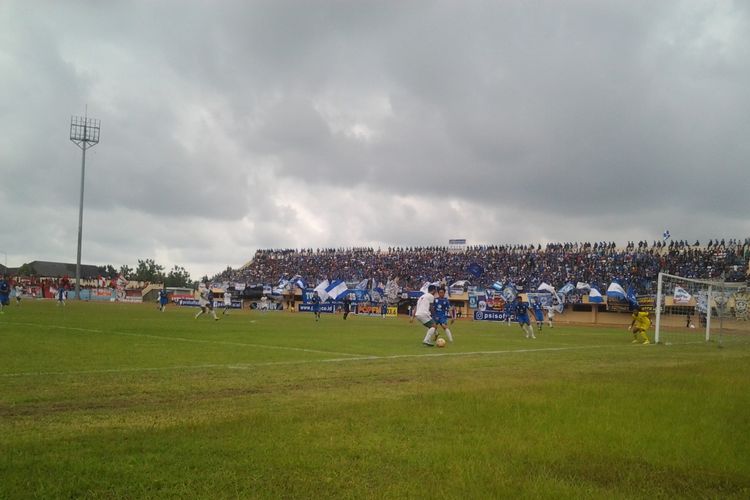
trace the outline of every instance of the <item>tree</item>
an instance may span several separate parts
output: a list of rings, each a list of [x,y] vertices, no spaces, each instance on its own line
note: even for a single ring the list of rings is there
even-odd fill
[[[180,266],[175,265],[166,277],[164,281],[166,286],[175,287],[188,287],[192,284],[189,272],[187,270]]]
[[[34,268],[30,264],[26,263],[25,263],[18,269],[17,274],[19,276],[34,276],[37,274]]]
[[[121,275],[126,279],[132,279],[133,269],[126,265],[122,265],[120,268],[119,273]]]
[[[138,259],[138,264],[133,274],[133,279],[137,281],[152,282],[164,282],[164,267],[155,263],[154,259],[148,259],[144,260]]]
[[[100,276],[104,277],[113,278],[118,276],[118,272],[114,266],[110,265],[103,266],[97,266],[97,271]]]

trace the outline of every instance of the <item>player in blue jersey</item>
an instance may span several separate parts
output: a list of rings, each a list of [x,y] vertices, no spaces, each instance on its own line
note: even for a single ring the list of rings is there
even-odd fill
[[[520,294],[517,295],[514,303],[515,307],[514,311],[517,321],[525,333],[525,337],[528,338],[535,339],[534,331],[530,323],[529,314],[528,316],[529,307],[528,303],[524,302]]]
[[[57,305],[60,306],[65,306],[66,303],[67,293],[66,287],[63,285],[59,285],[59,286],[56,293],[57,297]]]
[[[315,321],[320,321],[321,305],[321,299],[317,291],[314,291],[311,301],[312,301],[312,309],[315,317]]]
[[[346,294],[343,298],[342,301],[343,307],[342,305],[343,311],[343,319],[346,320],[351,311],[352,305],[352,301],[350,297],[350,294]]]
[[[538,329],[541,332],[544,320],[544,311],[540,300],[538,298],[533,301],[532,306],[532,310],[534,314]]]
[[[4,312],[3,308],[9,305],[9,298],[11,290],[10,285],[4,276],[0,275],[0,314],[3,314]]]
[[[164,312],[167,304],[168,302],[168,294],[165,286],[162,290],[159,291],[158,299],[159,303],[159,311]]]
[[[450,330],[447,326],[448,320],[451,316],[452,308],[449,299],[445,298],[446,289],[442,287],[438,289],[438,296],[434,302],[434,308],[433,321],[437,327],[438,326],[442,327],[448,341],[453,342],[452,334]]]

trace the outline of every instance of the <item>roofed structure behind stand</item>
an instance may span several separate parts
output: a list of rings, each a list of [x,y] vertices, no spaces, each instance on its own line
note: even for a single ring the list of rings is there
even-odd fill
[[[42,261],[34,261],[27,264],[34,272],[35,276],[54,278],[60,278],[66,276],[70,277],[75,275],[76,267],[76,263],[66,263]],[[100,274],[97,266],[91,265],[84,265],[82,264],[80,268],[81,272],[81,278],[86,279],[96,278]]]

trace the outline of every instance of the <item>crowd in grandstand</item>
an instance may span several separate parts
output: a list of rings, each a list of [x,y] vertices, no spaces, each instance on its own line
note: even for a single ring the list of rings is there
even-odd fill
[[[295,249],[270,249],[258,250],[249,264],[241,269],[224,271],[220,279],[239,282],[273,284],[283,277],[299,275],[313,286],[324,279],[355,281],[370,278],[382,283],[397,277],[401,286],[410,289],[419,289],[424,282],[444,279],[449,283],[465,279],[476,285],[485,286],[497,280],[530,290],[545,282],[559,287],[568,282],[584,282],[605,287],[614,280],[633,286],[641,293],[653,292],[659,271],[692,278],[717,279],[722,277],[728,281],[743,281],[748,279],[748,262],[750,258],[750,238],[743,240],[711,240],[705,245],[683,241],[628,242],[624,248],[618,248],[614,242],[552,243],[545,245],[504,245],[470,246],[458,251],[447,247],[390,247],[386,249],[361,248]],[[472,275],[468,269],[476,263],[483,272]]]

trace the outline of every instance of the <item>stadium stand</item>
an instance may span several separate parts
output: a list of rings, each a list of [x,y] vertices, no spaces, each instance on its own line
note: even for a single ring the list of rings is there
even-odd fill
[[[747,280],[750,255],[750,237],[743,240],[711,240],[705,245],[683,241],[628,242],[625,247],[617,247],[614,242],[585,242],[514,245],[470,246],[460,253],[445,247],[390,247],[384,250],[368,248],[286,249],[259,249],[250,262],[238,270],[227,270],[215,279],[249,283],[276,283],[280,278],[299,275],[312,284],[328,279],[354,281],[369,278],[382,282],[398,277],[401,287],[418,290],[425,281],[444,280],[449,283],[467,278],[477,285],[488,285],[496,280],[511,282],[527,290],[535,290],[543,281],[558,286],[568,282],[583,282],[605,286],[614,280],[633,285],[639,293],[654,293],[659,271],[695,278],[719,279],[736,282]],[[467,269],[472,264],[477,264],[484,270],[480,276],[472,276]]]

